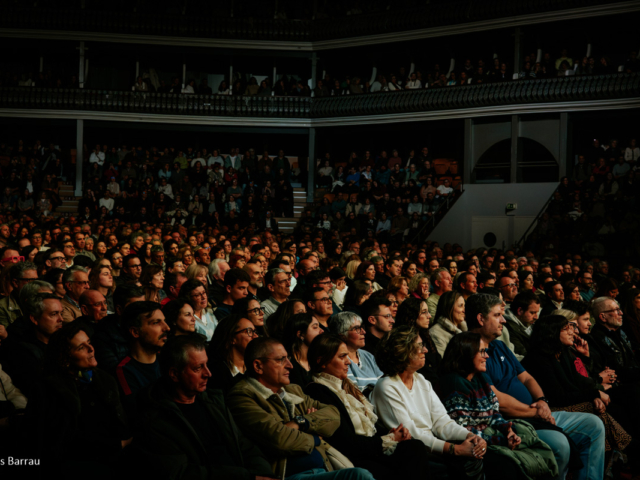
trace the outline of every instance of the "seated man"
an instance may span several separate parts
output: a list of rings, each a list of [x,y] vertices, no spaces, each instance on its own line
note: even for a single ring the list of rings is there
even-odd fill
[[[140,432],[136,439],[136,445],[142,452],[142,459],[147,466],[150,477],[207,479],[213,478],[266,480],[275,478],[268,463],[258,448],[244,437],[232,419],[221,391],[214,388],[206,389],[211,374],[207,367],[206,345],[200,335],[175,336],[164,346],[160,364],[161,380],[140,393],[139,402],[143,413],[140,423]]]
[[[235,302],[247,296],[250,279],[249,274],[240,268],[232,268],[225,274],[224,283],[225,293],[223,301],[217,304],[218,306],[215,312],[217,320],[221,320],[230,315]]]
[[[79,300],[82,316],[76,319],[76,321],[81,322],[88,336],[93,337],[97,324],[107,316],[107,301],[103,294],[96,290],[89,289],[83,292]]]
[[[116,366],[116,376],[122,397],[122,403],[130,418],[135,418],[136,408],[135,404],[137,393],[160,377],[158,354],[166,342],[170,328],[165,321],[159,304],[155,302],[142,301],[129,304],[124,311],[122,321],[122,327],[128,336],[130,343],[130,353]]]
[[[523,291],[517,295],[506,310],[504,315],[506,322],[505,326],[509,332],[510,339],[514,346],[514,352],[517,358],[526,356],[530,338],[533,326],[538,318],[540,310],[540,303],[539,296],[531,291]]]
[[[469,331],[477,332],[489,346],[487,350],[486,376],[492,383],[491,387],[498,399],[501,413],[508,418],[521,418],[533,423],[540,438],[552,448],[558,465],[560,479],[564,479],[569,469],[569,445],[565,435],[571,438],[578,448],[583,465],[574,478],[594,480],[604,478],[605,431],[603,423],[597,416],[587,413],[579,413],[559,411],[552,413],[548,407],[544,393],[537,382],[521,365],[509,348],[502,341],[494,341],[501,335],[505,322],[502,312],[502,302],[496,295],[478,294],[470,297],[465,306],[465,317]],[[552,430],[548,424],[560,427],[563,431]]]
[[[386,297],[374,297],[365,301],[361,307],[363,325],[366,331],[364,351],[365,350],[375,355],[375,351],[379,342],[387,333],[391,331],[395,322],[391,314],[391,303]]]
[[[371,473],[361,469],[346,469],[333,471],[326,452],[330,447],[322,438],[331,436],[339,425],[339,413],[335,407],[322,404],[305,395],[300,387],[289,383],[289,374],[293,367],[289,360],[284,346],[275,338],[261,337],[250,341],[245,352],[246,378],[237,383],[228,394],[228,404],[236,422],[245,435],[257,444],[270,460],[277,477],[289,480],[307,479],[311,480],[358,479],[372,479]]]

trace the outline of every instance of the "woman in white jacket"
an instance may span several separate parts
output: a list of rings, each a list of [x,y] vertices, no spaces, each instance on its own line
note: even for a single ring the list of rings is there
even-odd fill
[[[379,419],[388,429],[401,424],[408,429],[412,437],[421,440],[431,453],[441,457],[443,463],[458,471],[463,470],[468,479],[482,478],[482,459],[486,451],[486,442],[451,419],[430,383],[418,372],[425,364],[426,348],[417,330],[407,326],[401,326],[392,330],[379,344],[376,354],[376,362],[385,375],[377,382],[372,394],[372,402]]]

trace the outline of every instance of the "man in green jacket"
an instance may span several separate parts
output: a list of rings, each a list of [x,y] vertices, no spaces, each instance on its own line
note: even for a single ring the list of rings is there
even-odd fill
[[[305,395],[298,385],[290,385],[289,374],[293,367],[282,344],[275,338],[260,337],[249,342],[245,352],[246,378],[237,383],[228,394],[229,407],[241,430],[261,448],[271,462],[277,477],[291,480],[374,480],[369,472],[359,468],[335,469],[339,461],[342,466],[353,467],[341,453],[348,456],[348,452],[338,452],[322,439],[331,436],[339,426],[340,420],[339,412],[335,407],[322,404]]]
[[[225,403],[222,391],[211,388],[207,391],[207,384],[211,374],[207,366],[206,346],[200,335],[174,336],[163,348],[160,364],[162,375],[159,381],[139,393],[139,403],[141,415],[133,447],[140,452],[146,467],[153,470],[147,472],[148,478],[189,479],[271,480],[275,478],[267,461],[258,448],[243,435],[237,427]]]

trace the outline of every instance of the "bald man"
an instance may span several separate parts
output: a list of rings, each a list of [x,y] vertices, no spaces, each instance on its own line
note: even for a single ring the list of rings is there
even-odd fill
[[[86,332],[90,338],[95,331],[95,328],[98,323],[107,316],[107,302],[105,297],[100,291],[88,289],[80,296],[79,303],[82,314],[76,321],[82,322],[82,323],[86,328]]]

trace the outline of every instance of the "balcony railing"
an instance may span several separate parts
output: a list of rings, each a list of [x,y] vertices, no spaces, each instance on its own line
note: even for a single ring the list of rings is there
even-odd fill
[[[312,104],[311,117],[317,118],[376,115],[416,112],[449,110],[453,109],[518,104],[596,100],[636,97],[640,95],[640,74],[613,74],[614,75],[579,76],[485,84],[457,87],[446,87],[435,89],[409,90],[384,94],[377,93],[372,94],[317,98]]]
[[[0,88],[0,108],[19,109],[42,109],[88,111],[98,111],[169,115],[293,118],[325,118],[385,115],[403,113],[437,111],[497,106],[601,100],[640,97],[640,73],[628,74],[619,73],[610,75],[581,76],[475,85],[434,89],[410,90],[399,92],[316,98],[302,97],[272,97],[168,94],[66,89],[15,87]]]
[[[478,3],[468,0],[457,1],[433,2],[425,7],[315,20],[286,20],[243,18],[208,15],[178,15],[139,13],[131,11],[106,11],[83,9],[16,7],[5,7],[0,9],[0,28],[98,32],[120,34],[150,35],[250,40],[315,41],[354,37],[460,24],[485,20],[615,3],[620,0],[530,0],[526,1],[502,0],[486,0]]]

